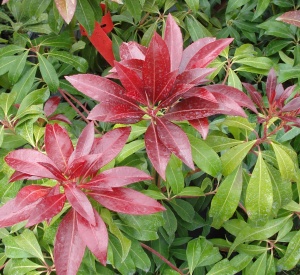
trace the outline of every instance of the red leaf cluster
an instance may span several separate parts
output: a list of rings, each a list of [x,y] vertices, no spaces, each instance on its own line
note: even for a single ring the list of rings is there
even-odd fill
[[[57,184],[53,187],[34,185],[26,186],[21,189],[15,198],[8,202],[0,208],[0,227],[6,227],[27,220],[27,227],[34,225],[43,221],[48,221],[54,216],[61,212],[67,199],[72,208],[64,217],[57,232],[54,250],[54,257],[57,274],[76,274],[79,267],[86,247],[88,247],[102,264],[106,264],[108,237],[106,226],[98,213],[92,206],[88,197],[92,198],[110,210],[123,213],[137,215],[145,215],[161,211],[165,208],[155,200],[125,186],[135,182],[152,179],[149,175],[144,172],[132,167],[116,167],[98,174],[99,169],[108,163],[117,156],[125,144],[130,133],[130,128],[126,127],[113,130],[99,138],[95,138],[93,123],[89,123],[79,136],[76,148],[74,148],[66,130],[57,124],[46,126],[45,137],[45,148],[46,154],[32,149],[21,149],[10,152],[5,158],[6,163],[16,170],[10,181],[25,179],[35,179],[48,178],[56,180]]]
[[[186,135],[174,121],[188,121],[205,138],[208,132],[209,123],[207,117],[216,114],[224,114],[246,116],[241,106],[256,110],[250,99],[239,90],[224,85],[198,86],[207,82],[206,77],[215,70],[211,68],[206,68],[230,43],[232,39],[203,38],[193,43],[184,50],[181,31],[170,14],[166,23],[164,38],[155,33],[147,49],[135,42],[123,43],[120,48],[121,62],[115,62],[115,66],[111,71],[109,78],[118,78],[122,86],[104,77],[88,74],[74,75],[65,78],[78,90],[95,100],[100,102],[90,113],[88,119],[114,123],[132,124],[144,119],[150,121],[149,126],[145,134],[145,145],[148,156],[154,167],[164,179],[167,164],[172,153],[182,160],[186,165],[193,169],[193,164],[190,144]]]

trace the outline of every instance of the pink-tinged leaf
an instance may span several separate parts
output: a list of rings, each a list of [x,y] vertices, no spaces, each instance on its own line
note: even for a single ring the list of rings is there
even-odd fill
[[[55,3],[58,10],[60,14],[67,24],[69,24],[71,21],[74,15],[76,8],[77,0],[55,0]]]
[[[51,219],[53,217],[59,213],[63,208],[64,204],[66,200],[65,194],[56,194],[58,195],[48,196],[44,198],[39,202],[31,213],[27,223],[26,226],[27,227],[37,224],[45,220]]]
[[[178,76],[176,82],[177,83],[182,83],[198,85],[204,81],[206,76],[207,76],[213,72],[214,70],[215,72],[215,68],[197,68],[193,69],[185,71],[179,75]]]
[[[93,99],[97,101],[109,101],[118,102],[123,104],[137,106],[134,101],[126,96],[124,88],[110,80],[106,78],[97,75],[87,74],[77,74],[79,75],[67,76],[65,77],[74,87],[84,94]]]
[[[51,121],[55,120],[64,122],[70,125],[73,123],[65,116],[61,114],[56,114],[58,115],[54,115],[50,117],[48,117],[48,120],[52,120]]]
[[[132,41],[127,43],[122,43],[120,47],[120,57],[122,61],[124,60],[137,59],[144,60],[147,49],[147,48],[137,43],[137,42]]]
[[[54,113],[54,112],[57,108],[60,102],[61,98],[58,96],[54,96],[52,97],[48,100],[47,101],[44,106],[44,110],[45,114],[47,117]]]
[[[52,124],[47,124],[45,132],[45,149],[47,153],[48,157],[50,157],[62,173],[63,172],[65,171],[68,163],[69,158],[74,150],[73,147],[72,143],[66,130],[57,124],[51,125]]]
[[[181,62],[179,71],[182,72],[184,72],[186,68],[187,65],[190,61],[195,55],[198,51],[206,45],[210,43],[215,41],[216,39],[212,37],[205,37],[207,38],[202,38],[196,41],[190,45],[185,49],[184,49]]]
[[[94,126],[93,122],[90,122],[83,130],[80,135],[75,149],[70,157],[68,161],[68,165],[69,165],[76,159],[89,154],[93,144],[94,140]]]
[[[2,5],[6,4],[9,0],[3,0],[2,3]]]
[[[165,146],[180,159],[188,166],[192,169],[194,169],[194,164],[192,159],[191,148],[188,138],[182,129],[178,126],[169,121],[162,118],[156,120],[157,126],[157,132],[160,139]]]
[[[284,91],[277,100],[277,97],[276,100],[278,103],[279,104],[284,104],[284,101],[289,98],[289,97],[292,93],[294,90],[296,86],[296,85],[291,86],[287,87]]]
[[[170,150],[164,145],[158,136],[156,127],[152,122],[145,133],[145,145],[147,154],[152,164],[155,169],[164,180],[165,180],[165,173],[168,162],[170,158],[171,154]]]
[[[97,223],[96,222],[92,206],[90,202],[83,191],[80,190],[74,183],[70,183],[65,185],[64,186],[65,193],[68,200],[72,206],[75,210],[77,212],[87,220],[90,224],[94,225]]]
[[[183,41],[181,32],[179,27],[176,23],[171,14],[169,14],[166,23],[166,27],[164,36],[164,40],[169,50],[171,66],[171,71],[174,71],[178,69],[181,61],[183,49]]]
[[[187,65],[186,69],[188,70],[196,68],[203,68],[207,66],[209,64],[227,47],[233,40],[232,38],[226,38],[224,39],[220,39],[210,43],[202,47],[191,59]]]
[[[136,123],[141,120],[141,119],[145,113],[141,109],[135,105],[131,105],[126,103],[122,103],[112,100],[108,102],[103,102],[95,106],[88,116],[88,119],[92,120],[96,120],[104,122],[118,123],[123,124],[132,124]]]
[[[277,18],[276,19],[276,20],[285,22],[286,23],[294,25],[298,27],[300,27],[300,11],[298,10],[294,11],[290,11],[283,14]]]
[[[86,246],[80,236],[77,225],[77,214],[72,208],[63,219],[60,224],[58,228],[55,240],[54,249],[54,258],[56,273],[60,275],[76,275],[80,265],[85,251]]]
[[[232,87],[225,85],[219,84],[215,84],[217,85],[210,85],[205,87],[205,89],[206,89],[214,94],[216,92],[220,94],[222,94],[233,100],[239,105],[245,107],[246,107],[256,113],[257,113],[257,111],[253,103],[247,95],[241,91],[233,87]]]
[[[77,214],[77,224],[79,233],[81,238],[85,244],[89,249],[96,257],[102,265],[106,265],[107,256],[108,240],[108,235],[106,226],[99,214],[94,209],[95,220],[96,218],[96,223],[94,226],[87,222],[87,220],[81,216],[82,215]]]
[[[170,71],[170,60],[169,51],[167,45],[157,33],[155,33],[151,41],[145,57],[145,60],[143,68],[143,74],[144,88],[149,100],[154,104],[156,103],[155,100],[163,87],[162,88],[162,84],[166,76]]]
[[[44,167],[54,175],[56,179],[61,181],[65,181],[66,179],[63,175],[62,173],[58,168],[51,164],[50,163],[38,162],[38,164]]]
[[[17,171],[30,175],[45,178],[57,179],[50,171],[39,164],[38,163],[38,162],[42,162],[51,164],[51,165],[55,166],[55,165],[51,159],[47,156],[38,151],[31,149],[19,149],[9,153],[5,158],[6,163],[10,166]]]
[[[40,177],[32,176],[28,174],[17,171],[16,170],[10,178],[9,182],[14,182],[14,181],[27,179],[32,180],[36,180],[41,179]]]
[[[155,102],[159,102],[164,100],[168,98],[171,92],[173,93],[173,86],[176,80],[177,74],[178,76],[178,71],[173,71],[166,75],[164,79],[162,81],[160,87],[161,90],[156,94],[156,98],[154,100]]]
[[[266,92],[268,99],[269,103],[272,104],[275,98],[276,92],[277,78],[274,69],[272,68],[269,73],[267,79],[266,88]]]
[[[51,190],[51,189],[52,188],[38,185],[30,185],[22,188],[18,193],[15,199],[16,207],[17,208],[21,208],[25,206],[35,202],[41,198],[46,196]]]
[[[137,73],[137,74],[141,79],[142,77],[142,70],[144,62],[143,60],[137,59],[129,59],[127,60],[123,60],[118,63],[121,64],[127,68],[131,69],[132,70]],[[117,71],[115,67],[113,67],[109,72],[111,73],[107,75],[106,78],[114,78],[118,79],[119,77],[117,73]]]
[[[105,207],[113,211],[127,214],[136,215],[145,215],[154,213],[166,210],[162,205],[155,200],[137,191],[133,190],[129,188],[125,188],[119,187],[121,188],[115,188],[111,191],[108,190],[90,192],[89,195],[98,202]]]
[[[136,72],[124,66],[120,63],[115,62],[115,67],[117,71],[118,77],[125,88],[126,90],[126,95],[131,98],[145,105],[147,105],[147,101],[145,93],[143,88],[143,84],[142,80]]]
[[[253,102],[262,110],[264,109],[263,100],[261,95],[252,85],[247,83],[243,83],[244,88],[245,87],[249,94]]]
[[[200,119],[189,120],[189,123],[201,134],[203,139],[206,139],[207,136],[209,131],[209,120],[206,118],[198,118]]]
[[[299,127],[300,127],[300,118],[294,116],[290,117],[292,116],[279,116],[280,119],[287,122],[291,122],[292,124],[293,125]],[[292,125],[287,125],[287,127],[290,126]],[[288,130],[290,130],[289,128]]]
[[[295,111],[299,109],[300,109],[300,97],[295,97],[297,98],[294,98],[289,102],[282,108],[282,112],[288,112]]]
[[[86,189],[93,190],[105,189],[115,187],[121,187],[132,183],[142,181],[149,180],[153,179],[149,175],[142,171],[136,168],[132,167],[117,167],[107,170],[106,170],[95,177],[90,181],[87,183],[80,186],[81,187]]]

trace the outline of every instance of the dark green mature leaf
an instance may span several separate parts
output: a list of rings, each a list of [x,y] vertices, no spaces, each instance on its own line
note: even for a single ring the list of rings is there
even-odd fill
[[[265,275],[267,260],[267,252],[264,252],[254,263],[249,270],[249,274],[261,275]]]
[[[276,37],[283,38],[293,39],[294,37],[293,33],[292,33],[291,29],[288,25],[281,22],[274,21],[272,20],[268,20],[263,23],[258,25],[259,28],[265,29],[265,33],[268,35],[271,35]]]
[[[126,7],[134,19],[135,23],[138,23],[140,21],[142,13],[141,12],[142,8],[141,6],[141,2],[138,0],[125,0],[124,2]]]
[[[146,272],[147,272],[150,270],[151,264],[149,257],[142,248],[139,242],[135,241],[132,241],[132,247],[130,251],[130,255],[136,267]]]
[[[84,27],[88,34],[88,35],[92,35],[95,25],[95,16],[93,10],[93,9],[90,5],[88,0],[77,0],[75,15],[80,24]]]
[[[226,13],[228,13],[232,11],[234,11],[244,5],[248,2],[250,1],[248,0],[229,0],[227,6]]]
[[[222,260],[214,265],[211,270],[206,274],[209,275],[220,275],[231,274],[235,274],[236,270],[234,266],[233,267],[229,260],[225,258],[225,259]]]
[[[153,35],[157,28],[157,22],[155,21],[154,23],[150,25],[150,26],[146,31],[143,36],[141,40],[141,44],[144,46],[148,46],[153,36]]]
[[[194,42],[199,39],[202,38],[210,36],[212,36],[212,34],[197,20],[192,16],[191,15],[186,17],[186,25],[188,30],[191,37]]]
[[[190,9],[195,13],[197,13],[199,9],[199,1],[197,0],[185,0],[185,1],[187,4],[189,8]]]
[[[163,226],[163,227],[166,231],[169,236],[170,236],[174,235],[177,229],[177,220],[171,208],[169,208],[165,203],[164,206],[166,209],[167,210],[163,212],[163,217],[165,221],[165,223]]]
[[[72,38],[67,31],[62,33],[58,35],[54,34],[40,36],[31,42],[37,46],[42,46],[53,47],[63,49],[70,49],[71,46],[73,41],[72,42]]]
[[[30,271],[36,270],[44,267],[29,260],[30,259],[23,258],[25,259],[11,259],[11,265],[8,271],[8,274],[30,274]]]
[[[174,199],[170,201],[170,204],[175,211],[176,214],[182,219],[187,222],[192,223],[195,213],[195,211],[192,205],[186,201],[181,199]]]
[[[7,56],[12,56],[17,53],[23,52],[26,49],[17,45],[11,44],[13,45],[8,45],[4,47],[0,48],[0,61],[2,57]],[[0,63],[1,65],[1,61]]]
[[[43,79],[46,83],[51,91],[56,92],[59,86],[59,80],[55,69],[51,63],[42,55],[38,53],[37,53],[40,69]]]
[[[258,0],[257,8],[256,8],[253,19],[254,20],[259,17],[259,16],[263,14],[263,13],[268,7],[270,3],[270,0]]]
[[[166,183],[171,189],[174,194],[178,194],[179,193],[183,190],[184,186],[184,178],[182,172],[182,161],[179,159],[174,155],[172,155],[168,163],[168,165],[166,169]]]
[[[9,70],[8,77],[9,80],[11,84],[15,84],[19,79],[23,71],[25,66],[26,60],[28,56],[29,51],[28,50],[16,57],[12,65]]]
[[[272,183],[268,172],[267,167],[262,157],[262,155],[259,151],[257,162],[253,171],[247,188],[246,195],[245,204],[247,211],[248,216],[251,221],[260,226],[266,223],[270,216],[272,210],[273,198],[273,194]]]
[[[34,19],[39,17],[47,8],[51,2],[51,0],[30,0],[26,2],[27,7],[28,11],[27,11],[29,18],[34,18]]]
[[[209,214],[213,219],[212,226],[218,229],[222,226],[223,222],[229,219],[234,213],[238,205],[242,189],[242,170],[241,166],[235,170],[224,179],[221,183],[218,189],[216,194],[213,198],[210,209]]]

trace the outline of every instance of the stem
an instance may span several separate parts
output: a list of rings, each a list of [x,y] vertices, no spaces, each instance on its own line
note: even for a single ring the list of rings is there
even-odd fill
[[[232,65],[232,64],[230,59],[227,59],[226,74],[222,83],[224,85],[226,82],[229,76],[229,71]]]
[[[181,275],[185,275],[182,271],[173,264],[162,255],[158,252],[152,248],[143,243],[140,243],[141,246],[149,251],[155,255],[163,261],[168,265],[174,270],[178,272]]]

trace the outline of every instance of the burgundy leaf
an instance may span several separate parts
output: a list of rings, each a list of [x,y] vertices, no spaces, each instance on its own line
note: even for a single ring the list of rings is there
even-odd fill
[[[69,24],[71,21],[75,12],[76,8],[77,0],[55,0],[55,3],[58,10],[60,14],[67,24]]]
[[[178,75],[176,83],[181,83],[199,85],[204,79],[205,81],[205,77],[212,73],[214,70],[215,72],[215,68],[195,68],[193,69],[184,71],[179,75]]]
[[[200,119],[189,120],[189,123],[202,135],[203,139],[207,139],[206,138],[208,134],[209,128],[209,120],[206,118],[198,118]]]
[[[137,42],[132,41],[127,43],[122,43],[120,47],[120,56],[121,60],[137,59],[144,60],[147,49],[147,48],[137,43]]]
[[[63,175],[62,173],[58,168],[51,164],[50,163],[38,162],[38,164],[44,167],[48,170],[54,175],[56,179],[61,181],[65,181],[66,179]]]
[[[10,176],[9,182],[13,182],[18,180],[22,180],[26,179],[33,180],[41,179],[40,177],[32,176],[28,174],[17,171],[15,171],[11,177]]]
[[[149,100],[155,105],[155,100],[160,92],[162,88],[162,84],[166,75],[170,72],[170,58],[168,48],[166,44],[159,35],[155,33],[151,41],[145,57],[145,60],[143,68],[143,74],[144,88]]]
[[[154,213],[159,212],[165,210],[163,206],[155,200],[137,191],[133,190],[129,188],[125,188],[119,187],[121,188],[113,188],[113,191],[105,190],[97,192],[95,191],[88,194],[102,205],[107,208],[113,211],[127,214],[138,215],[145,215]]]
[[[183,98],[196,97],[201,98],[207,101],[209,101],[213,103],[218,103],[218,102],[214,96],[213,93],[209,92],[206,88],[207,87],[195,87],[191,89],[183,95]]]
[[[149,175],[142,171],[136,168],[132,167],[117,167],[107,170],[106,170],[95,177],[90,181],[87,183],[82,185],[81,187],[87,189],[91,190],[95,190],[116,187],[120,187],[136,182],[153,179]]]
[[[277,100],[277,97],[276,99],[278,103],[279,104],[283,104],[286,99],[288,99],[290,95],[291,95],[295,88],[297,86],[296,85],[290,86],[284,90],[284,91]]]
[[[17,171],[30,175],[45,178],[57,179],[50,171],[39,164],[38,163],[38,162],[42,162],[51,164],[51,165],[55,166],[55,165],[51,159],[47,156],[38,151],[31,149],[19,149],[9,153],[5,158],[6,163],[10,166]]]
[[[266,92],[268,99],[269,103],[272,104],[275,98],[276,92],[277,78],[274,69],[272,68],[269,73],[267,78],[266,87]]]
[[[217,92],[218,93],[225,95],[235,101],[238,105],[249,108],[251,110],[256,113],[257,113],[257,111],[253,103],[246,94],[239,90],[233,87],[228,86],[220,84],[215,84],[217,85],[209,85],[204,88],[213,93]]]
[[[142,116],[145,114],[140,108],[135,105],[131,105],[126,103],[122,103],[115,101],[115,102],[111,100],[111,101],[107,102],[103,102],[95,106],[88,116],[88,119],[93,120],[98,120],[104,122],[118,123],[125,124],[132,124],[136,123],[141,120]]]
[[[47,124],[45,134],[45,149],[47,153],[48,157],[50,157],[62,173],[63,172],[65,171],[68,163],[69,158],[74,150],[73,147],[72,143],[66,130],[57,124],[51,125],[52,124]]]
[[[61,114],[57,114],[55,115],[54,115],[50,117],[48,117],[48,120],[52,120],[51,121],[55,120],[64,122],[70,125],[73,123],[65,116]]]
[[[262,96],[261,95],[252,85],[247,83],[243,83],[243,85],[247,90],[253,102],[262,110],[264,109]]]
[[[179,158],[188,166],[192,169],[194,169],[194,165],[193,163],[191,151],[191,147],[188,139],[186,135],[182,129],[178,126],[169,121],[162,118],[163,119],[157,119],[157,131],[159,138],[166,147]]]
[[[174,71],[178,69],[181,61],[183,49],[183,41],[181,32],[179,27],[176,23],[171,14],[169,14],[166,23],[166,27],[164,36],[164,40],[169,50],[170,56],[171,67],[171,71]]]
[[[160,87],[161,90],[157,93],[155,98],[154,100],[155,102],[159,102],[164,100],[169,97],[171,91],[172,92],[173,92],[172,89],[177,77],[178,71],[173,71],[166,75],[164,79],[162,81]]]
[[[75,149],[69,159],[68,164],[69,165],[76,159],[89,154],[93,144],[94,140],[94,126],[93,122],[90,122],[83,130],[80,135]]]
[[[84,254],[86,245],[81,238],[78,229],[77,224],[76,213],[72,208],[63,219],[60,224],[58,228],[55,240],[54,249],[54,258],[56,273],[60,275],[76,275],[80,265]]]
[[[132,70],[137,73],[137,74],[141,79],[142,77],[142,70],[144,62],[143,60],[137,59],[129,59],[127,60],[122,60],[119,62],[118,63],[123,65],[123,66]],[[113,67],[109,72],[111,73],[107,75],[106,78],[114,78],[118,79],[119,77],[117,73],[117,71],[115,67]]]
[[[277,116],[282,120],[287,122],[291,122],[294,125],[298,127],[300,127],[300,118],[294,116],[290,117],[292,116]],[[288,124],[287,126],[289,126]]]
[[[126,90],[126,95],[131,98],[145,105],[147,105],[147,101],[145,93],[143,88],[143,84],[142,80],[135,71],[132,70],[124,66],[120,63],[115,62],[115,67],[117,71],[118,75],[119,78]]]
[[[66,199],[65,194],[56,194],[58,195],[48,196],[42,199],[36,206],[31,213],[27,223],[26,226],[27,227],[37,224],[45,220],[51,219],[53,217],[59,213],[63,208]]]
[[[215,59],[233,40],[232,38],[227,38],[223,39],[220,39],[212,42],[202,47],[191,59],[187,65],[186,69],[203,68],[205,67]]]
[[[108,235],[106,226],[102,219],[99,215],[97,211],[94,210],[94,215],[96,220],[96,224],[94,226],[89,223],[85,218],[78,214],[76,215],[77,219],[77,224],[79,233],[81,238],[85,244],[89,249],[96,257],[102,265],[106,265],[107,256],[108,240]]]
[[[180,70],[178,71],[182,72],[185,71],[187,65],[190,61],[195,55],[198,51],[206,45],[210,43],[215,41],[216,39],[212,37],[205,37],[207,38],[202,38],[196,41],[190,45],[183,51],[182,60],[180,66]]]
[[[286,23],[294,25],[298,27],[300,27],[300,11],[298,10],[294,10],[296,11],[290,11],[283,14],[277,18],[276,19],[276,20],[285,22]]]
[[[158,136],[156,127],[152,122],[145,133],[145,145],[147,154],[152,164],[155,169],[164,180],[165,180],[165,172],[168,162],[170,158],[171,154],[170,150],[164,145]]]
[[[294,111],[300,109],[300,97],[297,97],[293,99],[289,102],[282,108],[282,112],[289,112]]]
[[[54,113],[54,112],[57,108],[59,104],[61,99],[60,98],[59,96],[54,96],[52,97],[48,100],[46,102],[44,106],[44,110],[45,114],[47,117]]]

